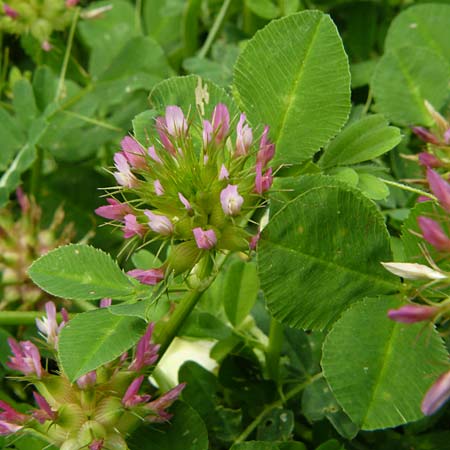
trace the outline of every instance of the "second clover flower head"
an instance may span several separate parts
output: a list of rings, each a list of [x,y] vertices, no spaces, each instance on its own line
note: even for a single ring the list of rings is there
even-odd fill
[[[175,105],[167,106],[165,113],[146,125],[142,138],[128,136],[122,140],[122,148],[114,157],[115,170],[113,174],[119,185],[111,189],[108,204],[95,210],[100,216],[120,222],[126,238],[143,240],[142,246],[156,241],[169,250],[158,253],[167,257],[160,268],[164,276],[180,273],[191,269],[203,259],[224,251],[248,251],[254,232],[249,226],[249,219],[253,212],[265,205],[267,193],[273,182],[273,169],[270,165],[275,152],[275,145],[269,140],[269,128],[264,126],[260,139],[256,137],[244,114],[231,114],[227,106],[221,103],[210,106],[207,114],[193,108],[188,112]],[[159,281],[159,275],[135,271],[132,276],[144,283],[153,284]],[[120,195],[120,201],[113,198]]]
[[[159,346],[151,342],[153,327],[151,323],[136,346],[131,359],[127,352],[98,368],[79,377],[74,384],[70,381],[64,371],[57,367],[51,372],[47,372],[41,367],[39,350],[31,341],[18,342],[10,337],[9,342],[12,352],[8,366],[22,374],[14,376],[18,380],[22,379],[31,388],[36,406],[25,414],[17,411],[5,401],[0,400],[0,437],[17,433],[34,435],[37,430],[41,438],[54,448],[69,449],[126,449],[126,437],[134,430],[137,417],[148,422],[163,422],[171,418],[171,414],[166,410],[178,397],[185,385],[181,384],[153,399],[152,395],[154,390],[146,380],[147,369],[157,361]],[[47,305],[48,320],[40,322],[40,328],[50,335],[56,329],[56,308]],[[54,348],[45,349],[49,351],[45,356],[59,362]]]

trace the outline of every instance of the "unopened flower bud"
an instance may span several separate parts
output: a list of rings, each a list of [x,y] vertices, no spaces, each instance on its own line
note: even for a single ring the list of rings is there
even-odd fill
[[[219,180],[229,179],[229,172],[225,166],[226,165],[222,164],[220,169],[219,176]]]
[[[275,152],[275,144],[271,143],[268,139],[269,128],[270,127],[266,126],[261,137],[259,150],[257,154],[257,163],[261,163],[264,168],[268,163],[274,156]]]
[[[156,162],[161,164],[163,162],[157,154],[154,146],[152,146],[148,148],[148,153],[151,158]]]
[[[138,168],[146,168],[145,151],[142,147],[136,140],[129,136],[125,136],[121,142],[121,146],[123,153],[131,167]]]
[[[235,154],[236,157],[243,156],[247,155],[249,149],[252,144],[253,140],[252,129],[245,123],[246,119],[245,114],[241,114],[237,127],[236,149]]]
[[[166,128],[169,134],[175,137],[183,135],[187,132],[188,127],[187,122],[184,116],[183,112],[180,107],[176,106],[167,106],[166,109],[166,117],[165,115]]]
[[[198,248],[208,250],[214,247],[217,242],[217,238],[215,233],[213,229],[204,230],[199,227],[197,227],[192,230]]]
[[[424,239],[432,245],[439,251],[450,252],[450,240],[442,228],[440,224],[432,219],[426,217],[420,216],[417,220],[422,232]]]
[[[422,152],[418,154],[420,164],[427,167],[434,168],[441,167],[444,163],[434,155],[424,152]]]
[[[112,302],[112,298],[104,298],[100,300],[99,308],[106,308],[111,306]]]
[[[47,341],[52,347],[56,348],[58,340],[58,336],[61,329],[64,326],[65,322],[63,322],[59,326],[56,319],[56,308],[54,303],[50,301],[46,303],[45,307],[47,315],[40,319],[36,319],[36,325],[41,335],[45,337]]]
[[[115,166],[118,171],[113,173],[116,180],[119,184],[125,187],[131,188],[137,186],[137,179],[132,173],[126,157],[120,152],[115,154],[114,158]]]
[[[150,220],[148,224],[151,229],[156,233],[166,236],[172,234],[173,230],[173,225],[171,221],[165,216],[156,214],[149,210],[145,210],[144,213]]]
[[[31,341],[16,342],[12,337],[8,338],[8,343],[14,356],[10,356],[10,361],[5,364],[12,369],[19,371],[27,375],[35,375],[39,378],[41,378],[44,372],[40,360],[40,354],[38,349]]]
[[[92,388],[96,383],[96,371],[94,370],[95,371],[91,371],[84,375],[78,378],[76,382],[79,388],[84,390],[85,389]],[[103,299],[106,300],[108,299]]]
[[[422,402],[421,409],[424,414],[428,416],[433,414],[445,404],[450,397],[450,371],[443,374],[435,381],[431,387],[427,392]]]
[[[204,120],[203,123],[203,132],[202,136],[203,140],[203,144],[205,148],[208,146],[209,142],[211,142],[213,133],[213,129],[212,125],[208,120]]]
[[[9,17],[14,20],[18,18],[19,17],[19,13],[14,9],[10,7],[7,3],[4,3],[3,6],[4,13]]]
[[[178,196],[183,205],[186,209],[186,210],[191,211],[192,209],[191,205],[187,198],[181,193],[179,191]]]
[[[439,139],[433,134],[430,131],[423,127],[413,127],[412,129],[413,133],[417,136],[423,141],[427,143],[430,143],[434,145],[439,145],[440,143]]]
[[[448,212],[450,212],[450,184],[446,181],[436,172],[428,167],[427,172],[427,177],[429,184],[430,188],[433,193],[437,198],[441,206]]]
[[[30,418],[30,417],[17,411],[7,403],[0,399],[0,436],[4,436],[16,433],[18,431],[23,428],[23,426]]]
[[[157,196],[161,196],[164,195],[164,189],[160,181],[159,180],[155,180],[153,184],[154,186],[155,193]]]
[[[233,216],[237,215],[240,212],[244,199],[238,192],[238,186],[229,184],[228,186],[221,191],[220,196],[220,200],[223,211],[226,215]]]
[[[413,263],[402,263],[388,262],[386,263],[382,262],[383,267],[390,272],[396,275],[407,279],[411,279],[415,280],[420,279],[439,280],[448,278],[446,277],[448,276],[443,273],[421,264]]]
[[[132,214],[133,211],[127,203],[121,203],[117,200],[113,198],[107,198],[108,205],[99,207],[94,212],[101,217],[112,220],[123,220],[127,214]]]
[[[249,248],[252,250],[256,250],[256,248],[260,239],[261,233],[259,230],[256,235],[252,236],[249,243]]]
[[[42,424],[47,421],[54,421],[57,416],[56,412],[51,409],[51,407],[45,398],[38,393],[33,391],[34,398],[39,408],[38,410],[33,411],[32,416]]]
[[[144,225],[138,223],[136,216],[132,214],[127,214],[124,218],[124,222],[125,224],[123,228],[124,234],[124,238],[128,239],[136,235],[142,238],[145,234],[146,229]]]
[[[212,119],[212,126],[213,132],[215,136],[216,143],[219,143],[225,139],[229,132],[230,117],[226,105],[219,103],[214,109]]]
[[[390,309],[388,312],[388,317],[392,320],[399,322],[406,323],[412,323],[429,320],[435,316],[439,312],[439,308],[437,307],[428,306],[415,304],[409,304],[401,307],[397,309]]]
[[[155,285],[164,279],[164,271],[161,269],[152,269],[148,270],[134,269],[135,270],[128,271],[127,274],[132,277],[144,284],[151,285]]]
[[[144,379],[144,375],[142,375],[133,380],[124,395],[122,399],[122,403],[126,408],[130,408],[139,404],[147,402],[150,400],[151,396],[147,394],[141,395],[138,394],[140,388]]]
[[[260,195],[269,190],[273,182],[272,167],[268,169],[265,174],[262,174],[262,163],[258,162],[255,168],[256,172],[255,183],[255,191]]]
[[[147,328],[146,332],[142,338],[138,342],[136,349],[134,358],[128,368],[131,371],[139,371],[146,366],[150,366],[156,362],[158,358],[159,345],[152,344],[151,342],[154,325],[153,323],[150,323]],[[136,385],[133,385],[134,389],[136,388]]]

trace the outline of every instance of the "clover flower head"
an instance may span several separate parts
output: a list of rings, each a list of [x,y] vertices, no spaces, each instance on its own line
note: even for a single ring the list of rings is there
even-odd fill
[[[160,241],[161,246],[168,246],[167,260],[163,261],[162,270],[165,275],[192,269],[201,260],[222,251],[249,251],[249,246],[253,233],[247,230],[250,214],[266,202],[266,195],[273,182],[273,169],[270,165],[275,153],[275,146],[269,139],[269,127],[265,126],[260,139],[255,139],[253,130],[247,122],[245,114],[230,114],[229,108],[223,103],[209,106],[209,112],[192,109],[188,112],[175,105],[166,106],[165,112],[145,127],[145,144],[136,136],[128,136],[122,140],[122,151],[117,153],[114,158],[115,170],[113,174],[118,184],[114,189],[114,196],[120,195],[120,200],[108,200],[108,205],[98,208],[97,214],[124,223],[125,237],[137,237],[146,242]],[[146,284],[153,284],[161,279],[153,273],[132,272],[134,277]],[[145,233],[140,226],[146,222],[148,226]]]

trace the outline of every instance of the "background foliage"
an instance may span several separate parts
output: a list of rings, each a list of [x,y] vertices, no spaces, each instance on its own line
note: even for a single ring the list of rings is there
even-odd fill
[[[36,285],[70,306],[74,316],[59,337],[59,362],[71,381],[115,359],[139,341],[147,322],[162,319],[180,295],[167,296],[126,276],[126,269],[153,267],[155,249],[150,246],[127,259],[120,232],[103,226],[92,210],[103,203],[101,190],[113,184],[108,172],[121,138],[130,132],[144,142],[153,119],[168,105],[178,104],[186,111],[195,104],[195,90],[200,76],[206,84],[210,97],[207,113],[220,101],[226,104],[234,118],[243,110],[258,137],[264,124],[270,125],[269,137],[276,145],[277,178],[270,197],[270,220],[260,239],[257,256],[250,261],[238,254],[231,257],[177,334],[188,342],[208,341],[213,371],[188,358],[175,375],[188,385],[173,409],[173,421],[139,428],[129,439],[130,449],[231,450],[449,449],[448,408],[427,419],[420,413],[420,400],[448,362],[448,339],[431,326],[399,324],[386,319],[387,309],[402,305],[408,295],[400,279],[386,272],[379,262],[419,257],[416,219],[430,204],[415,205],[416,192],[393,187],[392,182],[422,178],[418,165],[401,156],[418,154],[422,146],[411,134],[410,125],[433,125],[425,100],[446,115],[449,102],[450,56],[450,6],[447,1],[254,0],[109,0],[80,3],[85,13],[110,4],[113,8],[92,21],[74,14],[71,29],[52,35],[53,50],[47,53],[29,36],[2,35],[0,134],[0,207],[12,207],[17,216],[15,189],[20,185],[42,205],[42,224],[49,224],[56,208],[63,203],[66,223],[74,223],[76,243],[38,256],[27,272]],[[7,375],[8,335],[37,336],[20,321],[8,323],[0,314],[0,357],[2,374]],[[19,403],[30,403],[29,395],[4,377],[0,397]],[[4,439],[4,448],[37,449],[49,448],[37,438]],[[93,301],[112,297],[115,306],[97,310]]]

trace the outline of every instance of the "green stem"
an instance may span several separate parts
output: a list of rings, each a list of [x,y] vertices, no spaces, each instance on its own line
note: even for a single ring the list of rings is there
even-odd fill
[[[80,12],[80,8],[76,8],[74,12],[72,21],[65,53],[63,62],[58,83],[58,85],[55,96],[55,101],[58,101],[60,98],[64,88],[64,83],[69,61],[71,51],[73,43],[76,27]]]
[[[266,354],[266,363],[269,377],[276,382],[278,382],[279,376],[279,364],[281,352],[283,341],[284,336],[283,325],[281,324],[272,317],[270,325],[269,338],[269,342]]]
[[[141,18],[142,4],[142,0],[136,0],[135,13],[135,28],[140,35],[142,35],[143,34]]]
[[[3,34],[4,33],[0,32],[0,74],[3,74]],[[4,81],[2,77],[0,79],[0,98],[1,98],[3,90],[3,87]]]
[[[393,181],[387,180],[383,178],[382,180],[385,184],[393,186],[406,191],[412,192],[419,195],[425,196],[435,201],[437,201],[437,199],[434,195],[422,190],[415,188],[399,183]]]
[[[45,314],[44,312],[40,311],[0,311],[0,325],[3,326],[10,325],[8,326],[17,325],[28,325],[35,324],[35,320],[38,318],[42,318]],[[61,314],[57,314],[58,321],[62,321],[62,317]]]
[[[176,336],[181,326],[192,311],[201,297],[205,289],[205,288],[193,290],[184,296],[157,337],[156,341],[160,346],[159,355],[161,360],[163,355],[170,345],[172,341]]]
[[[77,118],[91,124],[111,130],[120,132],[124,132],[125,131],[121,128],[103,121],[79,114],[72,111],[68,111],[61,108],[61,112],[69,116]]]
[[[298,394],[305,388],[312,383],[323,376],[323,374],[319,373],[308,379],[291,390],[287,392],[283,399],[280,399],[266,406],[261,412],[246,428],[238,437],[234,442],[234,444],[242,442],[246,440],[249,435],[253,432],[270,411],[281,406],[290,399]]]
[[[204,43],[198,54],[198,57],[203,58],[207,55],[214,40],[221,26],[232,0],[225,0],[222,5],[220,10],[213,24],[205,42]]]
[[[30,193],[32,194],[36,201],[38,201],[40,194],[41,181],[42,177],[43,157],[43,149],[37,145],[36,150],[36,159],[33,165],[31,175],[30,189]]]
[[[372,102],[373,97],[373,93],[371,89],[369,88],[367,99],[365,104],[363,108],[363,114],[367,114],[369,110],[370,106]]]
[[[7,74],[9,62],[9,47],[6,47],[3,54],[2,52],[2,64],[0,78],[1,87],[0,94],[3,92],[3,88],[5,87],[6,83]]]
[[[83,312],[94,310],[98,309],[93,303],[88,301],[82,300],[72,300],[72,303],[77,306],[77,308]]]

